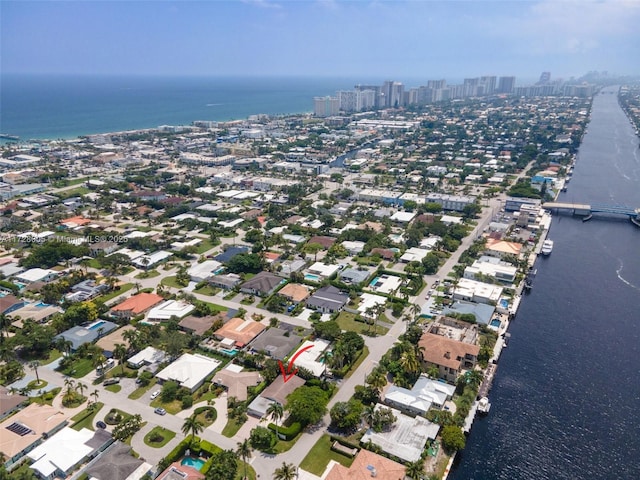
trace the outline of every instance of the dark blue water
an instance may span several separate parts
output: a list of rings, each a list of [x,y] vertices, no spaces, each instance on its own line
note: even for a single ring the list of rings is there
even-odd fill
[[[360,80],[342,78],[208,77],[160,77],[44,76],[2,75],[0,86],[0,132],[24,138],[73,138],[79,135],[155,127],[166,124],[171,125],[189,124],[195,120],[221,121],[235,119],[244,119],[253,114],[279,114],[313,112],[313,96],[333,95],[338,89],[352,89]]]
[[[512,338],[500,361],[497,377],[490,395],[493,406],[490,415],[476,420],[463,453],[449,478],[454,480],[581,479],[640,480],[640,282],[640,230],[625,219],[594,216],[594,220],[585,223],[568,215],[554,217],[549,237],[555,241],[553,253],[537,262],[537,274],[531,294],[526,297],[511,328]],[[618,104],[616,95],[606,93],[595,97],[591,119],[568,192],[559,198],[566,201],[621,204],[640,207],[640,155],[637,138]]]

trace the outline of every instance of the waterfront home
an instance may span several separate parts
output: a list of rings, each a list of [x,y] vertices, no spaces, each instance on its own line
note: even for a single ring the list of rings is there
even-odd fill
[[[438,367],[439,377],[453,383],[462,372],[464,370],[470,370],[476,365],[478,356],[480,349],[478,345],[468,343],[443,336],[446,332],[441,335],[427,332],[422,335],[418,343],[419,348],[423,349],[422,354],[422,362],[424,370],[428,370],[432,366]]]
[[[422,374],[411,389],[404,388],[393,385],[388,388],[384,395],[384,402],[388,405],[409,413],[415,415],[425,415],[431,407],[443,408],[445,402],[451,399],[455,391],[455,386],[431,379]]]
[[[440,429],[439,425],[432,423],[420,416],[412,417],[405,415],[396,409],[390,408],[393,414],[397,418],[387,431],[377,432],[372,429],[368,429],[362,438],[361,443],[365,444],[370,442],[377,446],[383,451],[406,462],[413,462],[419,460],[428,440],[435,440]],[[381,404],[376,404],[375,409],[389,408]]]
[[[372,477],[389,480],[404,480],[406,469],[404,465],[370,451],[363,448],[356,455],[350,467],[346,467],[336,462],[330,462],[328,474],[321,476],[325,480],[368,480]]]
[[[504,289],[500,286],[477,281],[466,278],[460,278],[453,291],[453,299],[487,304],[496,305],[502,295]]]

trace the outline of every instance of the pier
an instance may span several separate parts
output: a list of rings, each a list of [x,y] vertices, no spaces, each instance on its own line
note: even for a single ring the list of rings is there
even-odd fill
[[[542,205],[542,209],[551,210],[566,210],[570,211],[575,215],[589,217],[594,213],[601,213],[615,215],[626,215],[636,226],[640,221],[640,208],[634,208],[622,205],[594,204],[564,203],[566,202],[547,202]]]

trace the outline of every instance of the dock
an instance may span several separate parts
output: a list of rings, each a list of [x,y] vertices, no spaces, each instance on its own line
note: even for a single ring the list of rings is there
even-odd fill
[[[490,363],[487,368],[484,377],[483,381],[479,388],[478,395],[480,397],[487,397],[492,385],[495,375],[497,368],[497,364],[493,363]]]

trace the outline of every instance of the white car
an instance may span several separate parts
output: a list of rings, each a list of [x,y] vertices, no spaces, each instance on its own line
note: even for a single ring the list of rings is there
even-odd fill
[[[153,400],[159,396],[160,392],[158,389],[157,391],[155,391],[150,395],[150,399]]]

